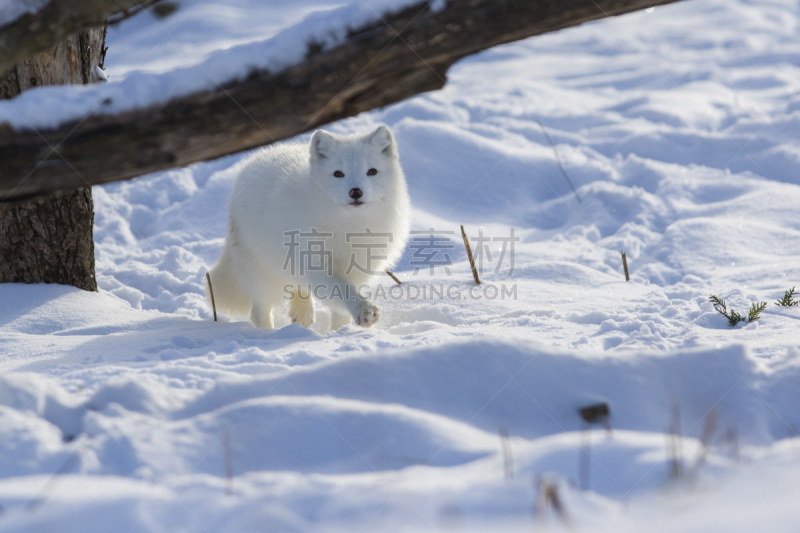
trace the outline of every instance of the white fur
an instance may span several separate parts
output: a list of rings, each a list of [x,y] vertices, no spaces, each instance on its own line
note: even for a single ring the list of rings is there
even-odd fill
[[[368,328],[379,319],[379,308],[358,293],[357,288],[369,283],[373,276],[354,268],[346,275],[353,254],[360,266],[379,272],[391,267],[401,256],[409,235],[410,202],[394,139],[389,129],[382,126],[369,134],[341,136],[318,130],[312,137],[310,144],[288,143],[270,146],[255,153],[245,164],[237,179],[230,203],[229,229],[220,259],[210,272],[217,310],[235,316],[249,316],[257,327],[273,328],[272,311],[290,297],[289,316],[308,328],[315,319],[314,303],[308,292],[309,287],[315,287],[332,308],[332,330],[354,321]],[[302,277],[297,267],[293,275],[285,266],[290,238],[284,234],[289,231],[310,232],[313,227],[320,233],[332,233],[334,237],[326,239],[325,249],[332,252],[332,278],[324,271],[307,271]],[[363,237],[346,242],[346,233],[364,233],[367,229],[375,233],[392,233],[392,241],[377,237],[374,242],[388,244],[384,249],[373,249],[373,255],[386,256],[386,260],[367,263],[365,250],[351,245],[368,241]],[[353,206],[349,195],[352,188],[362,189],[364,205]],[[299,251],[307,250],[307,239],[299,238]],[[352,295],[352,300],[330,298],[337,294]],[[333,177],[336,170],[346,174],[343,178]],[[373,176],[366,175],[372,167],[379,172]]]

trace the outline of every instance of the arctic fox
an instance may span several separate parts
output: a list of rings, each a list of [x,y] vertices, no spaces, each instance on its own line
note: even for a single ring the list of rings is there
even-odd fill
[[[388,127],[381,126],[369,134],[340,136],[319,130],[314,133],[309,144],[291,143],[272,145],[257,152],[245,163],[236,181],[230,203],[229,227],[220,259],[210,272],[217,310],[235,316],[248,316],[257,327],[273,328],[273,309],[282,307],[285,298],[289,300],[289,317],[308,328],[315,320],[313,297],[326,300],[332,312],[331,329],[337,329],[352,322],[368,328],[379,320],[379,308],[358,291],[375,276],[393,265],[401,256],[409,236],[410,204],[405,178],[399,162],[396,143]]]

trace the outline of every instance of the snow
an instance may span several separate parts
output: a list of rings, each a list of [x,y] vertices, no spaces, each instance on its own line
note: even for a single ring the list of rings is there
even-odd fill
[[[132,70],[163,73],[181,67],[189,67],[202,62],[215,53],[241,45],[263,41],[272,38],[283,29],[298,24],[311,13],[344,6],[347,2],[340,0],[307,0],[288,2],[284,0],[264,0],[257,2],[250,0],[232,0],[224,2],[212,0],[181,0],[172,3],[178,8],[173,15],[161,19],[151,9],[139,16],[130,18],[119,24],[109,27],[107,37],[115,46],[109,48],[106,58],[106,70],[114,78],[124,79]]]
[[[616,532],[794,531],[800,515],[795,499],[799,486],[800,310],[772,304],[800,280],[799,130],[800,112],[800,6],[789,1],[693,0],[574,28],[490,50],[455,66],[443,90],[331,125],[336,132],[362,131],[384,122],[393,128],[412,195],[414,230],[453,231],[450,273],[424,268],[415,276],[411,247],[396,270],[403,287],[383,278],[371,289],[383,311],[380,324],[367,331],[352,326],[330,333],[324,308],[310,331],[279,316],[275,331],[224,318],[216,324],[203,297],[204,274],[219,254],[226,228],[226,203],[244,154],[94,189],[98,294],[60,286],[0,284],[0,506],[3,531],[528,531],[537,526],[569,530],[552,511],[532,516],[541,479],[554,483],[574,529]],[[198,60],[210,60],[213,42],[199,46],[190,28],[220,27],[218,46],[250,46],[255,34],[225,30],[246,12],[246,2],[231,4],[230,19],[212,16],[219,5],[209,1],[207,15],[186,15],[187,27],[177,33]],[[508,255],[497,273],[501,242],[491,242],[492,262],[484,255],[482,290],[470,297],[471,274],[459,234],[462,223],[470,236],[516,237],[513,275]],[[119,50],[121,74],[134,64],[155,77],[184,61],[175,50],[149,55]],[[715,293],[741,313],[757,300],[770,302],[759,321],[731,328],[706,299]],[[602,401],[610,405],[612,430],[582,424],[577,409]],[[116,43],[134,43],[151,31],[134,17],[109,38],[109,59]],[[315,3],[282,10],[271,32],[302,19]],[[582,201],[578,202],[563,178],[540,122],[545,126]],[[508,429],[514,478],[505,478],[500,425]],[[589,487],[582,489],[581,455],[591,448]],[[682,457],[683,475],[672,479],[672,441]],[[705,460],[701,440],[714,412],[717,417]],[[490,286],[516,288],[516,296],[492,297]],[[627,253],[632,280],[625,283],[619,251]],[[668,437],[678,408],[681,438]],[[233,478],[226,480],[227,442]]]

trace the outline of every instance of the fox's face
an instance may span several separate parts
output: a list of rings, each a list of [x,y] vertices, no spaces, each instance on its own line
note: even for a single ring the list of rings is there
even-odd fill
[[[404,183],[398,160],[397,148],[391,132],[387,126],[380,126],[374,131],[365,135],[338,136],[321,130],[315,131],[310,143],[310,160],[312,177],[334,202],[346,210],[371,210],[392,201]]]

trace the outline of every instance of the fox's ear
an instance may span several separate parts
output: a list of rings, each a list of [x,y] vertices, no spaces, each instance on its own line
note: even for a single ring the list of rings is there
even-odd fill
[[[317,130],[312,136],[310,144],[310,152],[312,161],[324,160],[330,157],[333,152],[335,140],[331,134],[322,130]]]
[[[388,157],[393,158],[397,158],[397,149],[395,141],[390,129],[384,125],[380,125],[374,132],[369,135],[368,139],[369,143],[375,147]]]

